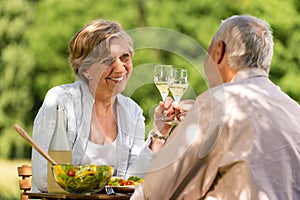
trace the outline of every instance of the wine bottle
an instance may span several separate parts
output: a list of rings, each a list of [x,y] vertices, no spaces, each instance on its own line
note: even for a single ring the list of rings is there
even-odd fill
[[[65,123],[65,109],[63,105],[57,105],[56,110],[56,123],[53,135],[51,140],[50,143],[48,152],[51,157],[59,164],[63,164],[72,163],[72,152],[70,143],[67,134]],[[47,188],[49,193],[66,193],[66,191],[64,190],[56,183],[51,170],[51,163],[48,162],[47,181]]]

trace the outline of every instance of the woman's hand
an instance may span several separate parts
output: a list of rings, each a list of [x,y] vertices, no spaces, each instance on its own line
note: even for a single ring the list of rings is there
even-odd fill
[[[155,110],[154,117],[153,130],[152,141],[150,145],[150,148],[155,152],[159,151],[164,145],[172,129],[173,125],[171,125],[164,122],[166,122],[174,120],[175,116],[181,121],[183,120],[188,111],[192,106],[194,104],[194,100],[184,100],[182,101],[178,104],[174,104],[173,100],[171,97],[167,97],[166,101],[164,102],[160,102],[158,107]],[[162,120],[162,117],[166,117],[166,119]]]
[[[173,120],[175,116],[175,110],[173,107],[173,100],[171,97],[167,97],[166,101],[164,102],[160,102],[158,107],[155,109],[154,116],[153,128],[151,133],[149,134],[152,134],[151,141],[150,146],[149,144],[150,150],[151,148],[153,152],[158,152],[164,145],[172,129],[172,125],[167,124],[164,122]]]
[[[158,107],[156,109],[154,114],[154,118],[153,131],[158,132],[163,136],[165,136],[169,135],[173,125],[168,124],[164,123],[170,121],[174,120],[175,116],[181,121],[185,118],[185,116],[190,108],[191,108],[195,101],[196,100],[184,100],[177,104],[174,103],[172,98],[168,96],[165,102],[160,102]],[[166,119],[162,121],[162,117],[166,117]]]
[[[154,118],[153,131],[155,132],[159,132],[162,136],[166,136],[170,133],[172,126],[165,123],[165,122],[170,121],[171,121],[174,119],[176,110],[174,109],[173,104],[173,100],[171,97],[167,97],[166,100],[167,101],[161,102],[163,101],[160,102],[158,107],[155,109]]]
[[[177,118],[180,122],[183,121],[186,115],[189,110],[193,105],[195,101],[196,100],[184,100],[182,101],[178,104],[173,106],[174,110],[175,108],[175,114]]]

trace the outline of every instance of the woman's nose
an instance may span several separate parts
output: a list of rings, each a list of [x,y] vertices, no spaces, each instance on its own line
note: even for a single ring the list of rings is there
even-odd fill
[[[126,67],[125,63],[120,60],[121,59],[117,59],[115,63],[114,70],[116,72],[122,72],[127,71],[126,68]]]

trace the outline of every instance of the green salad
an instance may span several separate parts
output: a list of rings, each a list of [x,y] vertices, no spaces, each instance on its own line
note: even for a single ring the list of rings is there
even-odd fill
[[[145,181],[143,180],[145,179],[135,176],[131,176],[126,180],[116,176],[115,176],[111,178],[108,184],[108,186],[137,186]]]
[[[58,184],[67,191],[75,193],[80,193],[97,192],[101,190],[110,180],[112,176],[114,170],[112,166],[99,165],[99,166],[91,164],[89,165],[77,165],[79,166],[68,164],[63,165],[54,165],[52,166],[54,177]]]

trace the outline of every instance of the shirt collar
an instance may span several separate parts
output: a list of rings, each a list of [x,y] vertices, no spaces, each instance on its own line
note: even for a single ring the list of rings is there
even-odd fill
[[[237,72],[237,73],[230,82],[234,82],[241,81],[241,80],[253,77],[268,77],[268,76],[267,72],[263,69],[257,68],[246,68],[248,69],[244,69]]]
[[[92,106],[95,100],[94,99],[94,98],[91,93],[89,89],[89,88],[88,84],[84,81],[81,81],[82,91],[85,98],[87,98],[87,102],[91,102],[91,104]]]

